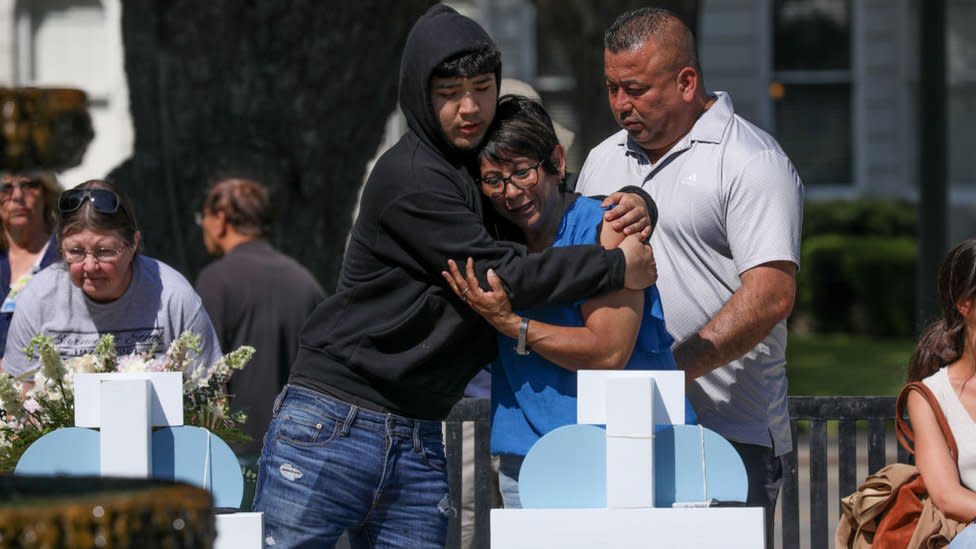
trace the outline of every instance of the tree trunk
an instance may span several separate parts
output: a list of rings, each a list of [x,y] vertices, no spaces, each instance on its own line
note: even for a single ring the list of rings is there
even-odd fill
[[[278,215],[272,242],[307,266],[330,291],[335,285],[365,168],[380,143],[388,116],[395,108],[400,55],[408,30],[433,0],[361,0],[339,3],[316,0],[127,0],[123,4],[123,36],[135,137],[134,154],[109,176],[133,197],[143,229],[145,251],[186,273],[195,273],[207,260],[199,230],[192,222],[194,212],[199,210],[208,176],[231,172],[254,176],[270,186]]]

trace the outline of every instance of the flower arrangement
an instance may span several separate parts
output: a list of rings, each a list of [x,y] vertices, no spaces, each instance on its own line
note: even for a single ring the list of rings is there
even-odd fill
[[[91,353],[68,359],[62,359],[51,338],[44,335],[35,336],[23,350],[29,358],[39,358],[40,368],[17,379],[0,374],[0,471],[13,470],[20,457],[33,442],[55,429],[74,425],[74,375],[80,373],[115,372],[183,372],[184,424],[204,427],[230,443],[249,439],[238,427],[247,419],[243,412],[230,412],[226,385],[234,371],[242,369],[252,359],[254,348],[242,346],[210,365],[193,367],[194,357],[200,353],[200,336],[191,332],[185,332],[172,342],[165,354],[154,358],[155,349],[143,354],[117,355],[113,335],[104,335]]]

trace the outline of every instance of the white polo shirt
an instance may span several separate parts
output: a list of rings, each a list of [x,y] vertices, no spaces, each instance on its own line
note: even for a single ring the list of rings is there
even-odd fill
[[[771,261],[790,261],[799,266],[803,200],[803,185],[794,167],[773,136],[734,114],[731,98],[724,92],[715,92],[716,101],[674,147],[654,164],[623,129],[592,149],[580,173],[576,189],[584,195],[606,195],[626,185],[639,185],[654,198],[661,214],[652,238],[659,278],[657,284],[662,297],[667,325],[677,342],[688,338],[713,318],[741,284],[740,273]],[[701,424],[734,441],[773,447],[777,456],[789,452],[792,446],[788,412],[785,354],[787,333],[785,319],[746,355],[697,379],[688,392]]]

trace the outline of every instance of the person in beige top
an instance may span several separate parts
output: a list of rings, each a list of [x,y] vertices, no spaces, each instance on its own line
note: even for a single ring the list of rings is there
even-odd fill
[[[968,239],[949,252],[940,267],[938,284],[943,318],[930,325],[920,339],[909,363],[908,381],[923,381],[934,393],[947,420],[958,446],[959,454],[957,463],[953,460],[946,440],[931,408],[921,395],[913,391],[908,398],[908,411],[915,435],[916,463],[934,504],[949,517],[971,523],[976,519],[976,400],[976,317],[976,239]],[[950,547],[976,547],[976,527],[972,524],[954,539]]]

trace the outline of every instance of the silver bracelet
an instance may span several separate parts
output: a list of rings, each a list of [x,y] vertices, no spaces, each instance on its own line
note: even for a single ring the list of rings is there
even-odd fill
[[[529,319],[523,316],[520,321],[519,331],[517,341],[517,345],[515,349],[517,355],[525,356],[530,354],[530,350],[526,344],[527,332],[529,323]]]

